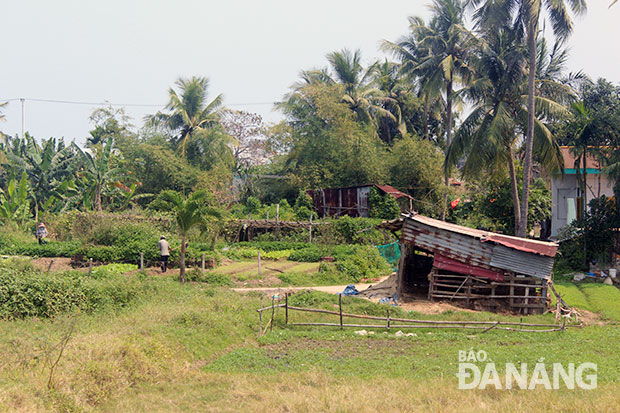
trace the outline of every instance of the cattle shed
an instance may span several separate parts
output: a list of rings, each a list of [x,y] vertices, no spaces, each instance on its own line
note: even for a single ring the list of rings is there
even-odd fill
[[[521,314],[543,313],[547,307],[547,287],[552,275],[555,255],[558,247],[555,243],[519,238],[465,227],[437,220],[413,213],[395,221],[384,222],[380,227],[393,231],[402,230],[401,241],[401,256],[397,279],[397,290],[399,297],[410,295],[416,297],[424,296],[431,300],[453,302],[466,307],[494,311],[508,311]]]
[[[370,184],[357,186],[311,190],[307,192],[312,199],[315,210],[321,218],[332,216],[336,217],[346,215],[354,217],[368,217],[370,212],[369,197],[370,192],[373,187],[385,194],[393,197],[398,201],[402,211],[406,211],[411,209],[411,201],[414,199],[409,195],[404,193],[389,185]]]

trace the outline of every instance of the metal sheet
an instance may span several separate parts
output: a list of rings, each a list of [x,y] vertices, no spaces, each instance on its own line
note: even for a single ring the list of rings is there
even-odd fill
[[[495,245],[492,253],[490,265],[494,267],[512,271],[518,274],[530,275],[539,278],[550,279],[553,268],[554,259],[550,257],[534,254],[512,249],[502,245]]]
[[[504,278],[504,273],[483,268],[478,266],[473,266],[444,256],[440,254],[435,254],[433,266],[437,269],[451,271],[460,274],[474,275],[479,277],[501,282]]]

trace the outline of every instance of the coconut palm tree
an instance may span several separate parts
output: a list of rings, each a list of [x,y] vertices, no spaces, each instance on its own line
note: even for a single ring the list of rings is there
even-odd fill
[[[347,48],[327,54],[327,59],[331,67],[318,70],[305,71],[301,73],[302,80],[293,86],[293,94],[289,94],[288,98],[292,97],[296,92],[300,92],[304,86],[315,84],[337,84],[342,86],[344,90],[341,98],[356,115],[360,122],[373,125],[376,130],[382,119],[386,118],[402,127],[402,122],[397,113],[392,112],[396,104],[393,98],[385,95],[372,81],[372,77],[374,70],[374,64],[366,70],[361,63],[361,50],[350,51]]]
[[[173,142],[180,150],[182,156],[186,158],[186,148],[192,136],[213,127],[219,124],[219,110],[222,105],[222,94],[219,95],[209,103],[207,99],[208,95],[207,91],[209,84],[208,78],[195,76],[188,79],[180,78],[175,82],[178,91],[173,88],[168,89],[169,102],[165,109],[170,113],[159,112],[146,118],[147,122],[154,126],[163,126],[174,135]]]
[[[419,67],[420,62],[428,55],[429,51],[420,44],[418,40],[418,33],[426,24],[420,17],[409,17],[410,33],[402,37],[395,42],[383,41],[381,47],[383,50],[392,54],[400,61],[399,74],[410,86],[423,102],[423,110],[424,114],[423,129],[421,135],[424,140],[431,140],[430,124],[431,118],[436,119],[441,119],[445,110],[445,103],[441,94],[440,88],[433,88],[429,87],[429,82],[431,77],[421,71]]]
[[[465,3],[460,0],[434,0],[431,6],[432,16],[428,26],[419,18],[410,19],[410,29],[413,36],[411,40],[417,50],[413,54],[409,51],[406,44],[393,50],[405,57],[410,54],[412,59],[406,63],[408,68],[415,73],[421,83],[421,94],[431,100],[442,93],[445,100],[444,128],[446,149],[450,146],[452,139],[453,111],[453,105],[458,95],[458,86],[467,84],[472,76],[473,71],[470,65],[470,57],[476,46],[476,37],[464,26],[465,10]],[[448,184],[449,171],[447,169],[443,180]],[[445,218],[446,206],[444,206],[441,218]],[[447,193],[445,203],[447,206]]]
[[[512,27],[518,35],[525,38],[528,49],[528,111],[523,184],[521,204],[521,227],[517,236],[526,237],[530,182],[532,175],[534,140],[536,126],[535,113],[536,97],[537,41],[539,33],[539,22],[542,10],[546,11],[556,38],[565,39],[572,33],[573,25],[568,9],[569,7],[575,15],[586,12],[586,5],[585,0],[469,0],[469,4],[476,9],[473,16],[479,29],[486,32],[496,31],[502,27]]]
[[[527,54],[525,49],[510,29],[485,35],[484,46],[476,66],[479,78],[466,90],[473,103],[473,110],[458,130],[446,156],[446,167],[453,166],[462,158],[466,159],[462,172],[465,177],[477,177],[489,173],[495,176],[505,176],[507,172],[510,178],[515,218],[515,234],[521,229],[520,205],[515,160],[515,153],[521,142],[520,138],[526,131],[527,119],[526,70]],[[537,106],[541,109],[536,119],[535,142],[539,161],[550,171],[558,170],[563,162],[557,145],[550,131],[542,119],[563,110],[562,106],[545,97],[537,97]],[[552,85],[549,79],[549,87],[555,90],[560,88]]]
[[[187,243],[187,236],[192,228],[202,225],[208,216],[220,218],[220,213],[217,209],[206,207],[206,201],[207,195],[206,191],[198,191],[185,198],[176,192],[166,191],[162,193],[163,200],[170,204],[172,213],[175,215],[181,237],[180,258],[180,282],[185,283],[185,259]]]

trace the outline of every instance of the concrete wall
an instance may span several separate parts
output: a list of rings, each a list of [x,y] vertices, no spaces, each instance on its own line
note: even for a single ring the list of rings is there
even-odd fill
[[[560,229],[564,226],[570,223],[569,220],[576,217],[579,213],[577,210],[577,198],[582,197],[580,192],[576,174],[565,174],[564,176],[560,175],[553,175],[551,187],[552,195],[552,223],[551,236],[556,237]],[[613,196],[613,184],[607,175],[593,174],[587,174],[587,186],[586,203],[595,198],[604,195],[609,197]]]

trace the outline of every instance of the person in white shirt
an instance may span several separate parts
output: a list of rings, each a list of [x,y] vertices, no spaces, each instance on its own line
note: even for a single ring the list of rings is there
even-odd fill
[[[165,236],[162,235],[159,242],[158,241],[158,246],[160,250],[160,259],[162,272],[165,273],[167,270],[167,266],[170,254],[170,252],[172,249],[167,241],[166,242]]]

